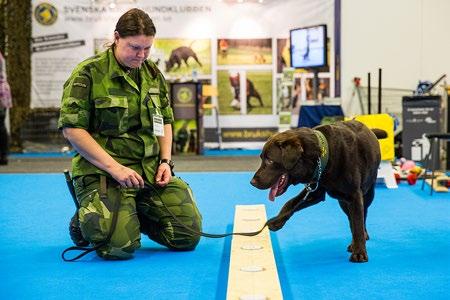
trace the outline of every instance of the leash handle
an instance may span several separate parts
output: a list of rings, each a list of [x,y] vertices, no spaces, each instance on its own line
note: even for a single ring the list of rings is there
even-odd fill
[[[94,251],[95,251],[106,244],[107,243],[103,243],[99,244],[94,247],[85,247],[73,246],[66,249],[62,252],[61,257],[65,262],[73,262]],[[85,251],[73,258],[69,259],[65,257],[66,253],[72,251]]]

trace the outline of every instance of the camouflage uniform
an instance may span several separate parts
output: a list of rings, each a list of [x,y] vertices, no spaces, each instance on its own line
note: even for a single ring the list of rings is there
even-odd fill
[[[121,164],[134,170],[142,176],[147,183],[153,184],[159,160],[159,143],[153,132],[152,114],[162,115],[165,124],[173,123],[173,113],[169,102],[166,81],[153,62],[147,61],[133,74],[122,69],[117,62],[111,49],[110,49],[79,64],[64,85],[61,111],[58,127],[81,128],[87,130],[102,148]],[[156,188],[160,197],[154,192],[132,188],[122,188],[112,179],[108,179],[107,201],[102,200],[99,194],[99,176],[109,174],[93,165],[77,153],[72,161],[72,172],[76,194],[81,207],[79,211],[80,226],[84,237],[95,245],[106,239],[111,229],[114,201],[120,201],[117,225],[109,243],[97,251],[99,256],[110,259],[125,259],[131,257],[134,250],[140,247],[140,232],[146,234],[153,240],[172,249],[194,249],[200,239],[176,223],[169,214],[161,201],[186,225],[196,230],[201,230],[201,216],[196,206],[192,192],[188,185],[177,177],[173,177],[169,184],[163,188]]]

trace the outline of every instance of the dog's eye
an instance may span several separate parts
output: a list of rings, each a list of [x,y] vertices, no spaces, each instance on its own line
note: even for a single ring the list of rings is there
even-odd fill
[[[266,158],[266,164],[273,164],[274,162],[274,161],[268,158]]]

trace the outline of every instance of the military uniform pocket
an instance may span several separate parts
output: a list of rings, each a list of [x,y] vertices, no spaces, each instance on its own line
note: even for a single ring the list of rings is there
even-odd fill
[[[128,102],[126,96],[120,96],[110,95],[110,96],[98,98],[94,100],[96,113],[97,125],[97,130],[102,134],[110,136],[117,136],[124,133],[128,131]]]

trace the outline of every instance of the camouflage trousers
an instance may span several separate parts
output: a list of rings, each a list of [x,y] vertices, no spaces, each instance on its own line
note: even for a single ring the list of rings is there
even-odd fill
[[[200,237],[192,233],[181,225],[174,218],[167,210],[168,209],[185,225],[197,231],[202,230],[202,217],[196,205],[191,189],[184,181],[177,177],[173,177],[169,184],[163,188],[155,186],[156,191],[148,189],[125,188],[121,187],[112,179],[108,179],[106,197],[100,197],[100,175],[88,175],[74,178],[74,186],[80,206],[78,213],[81,231],[84,238],[95,246],[105,241],[110,233],[116,201],[120,201],[116,226],[108,243],[97,250],[99,256],[106,259],[127,259],[132,257],[135,249],[140,248],[140,232],[144,233],[152,240],[173,250],[193,250],[199,242]]]

